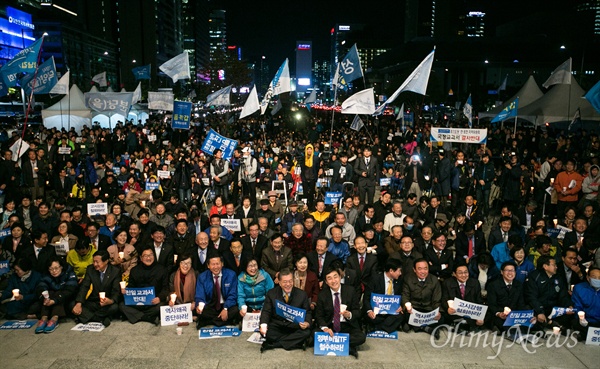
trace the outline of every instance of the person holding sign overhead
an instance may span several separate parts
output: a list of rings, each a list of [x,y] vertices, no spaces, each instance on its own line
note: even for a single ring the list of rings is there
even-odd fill
[[[261,345],[261,352],[272,349],[278,348],[282,348],[286,350],[299,349],[305,349],[306,345],[306,340],[310,337],[311,333],[310,327],[312,318],[309,299],[306,293],[301,289],[294,287],[294,280],[293,273],[288,269],[282,269],[280,273],[280,281],[279,285],[267,292],[260,318],[260,332],[267,340]],[[299,309],[304,310],[305,315],[301,322],[291,321],[278,314],[277,302]]]
[[[363,310],[365,313],[364,321],[366,322],[367,332],[382,330],[391,333],[396,332],[405,320],[404,312],[401,306],[396,309],[395,314],[379,314],[379,308],[373,302],[372,295],[377,294],[391,296],[400,296],[402,293],[402,262],[394,258],[389,258],[385,265],[384,272],[374,275],[369,283],[365,284],[365,291],[363,299]]]
[[[459,261],[459,263],[455,264],[452,277],[445,280],[442,284],[442,309],[445,311],[444,316],[444,320],[450,322],[454,320],[462,321],[463,318],[458,316],[450,316],[456,312],[453,301],[456,298],[469,302],[477,304],[483,304],[483,300],[481,294],[481,287],[478,281],[474,278],[470,278],[468,268],[464,261]],[[476,330],[484,324],[484,320],[475,320],[466,318],[467,325],[460,325],[457,327],[466,331],[471,331]]]
[[[140,321],[150,322],[160,326],[160,305],[167,300],[170,292],[168,284],[168,279],[167,270],[161,265],[156,262],[156,258],[153,246],[151,244],[143,250],[140,257],[141,263],[132,268],[129,277],[127,288],[147,288],[152,287],[154,290],[154,298],[150,301],[150,305],[127,305],[123,302],[120,303],[119,307],[122,312],[130,323],[134,324]],[[121,288],[122,295],[126,295],[126,288]]]
[[[348,333],[350,337],[350,354],[358,358],[357,348],[367,340],[359,325],[360,315],[359,297],[355,292],[353,287],[341,283],[341,276],[337,269],[331,267],[324,272],[327,288],[324,287],[318,297],[317,305],[315,311],[315,317],[317,328],[333,337],[335,333]]]

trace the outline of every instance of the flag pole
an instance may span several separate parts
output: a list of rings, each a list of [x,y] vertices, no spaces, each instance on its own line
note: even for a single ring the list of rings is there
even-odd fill
[[[514,129],[513,133],[515,136],[516,139],[516,135],[517,123],[518,115],[515,116]]]
[[[337,81],[335,86],[334,93],[334,98],[332,106],[332,117],[331,126],[330,137],[330,141],[329,143],[331,148],[332,141],[333,139],[333,135],[334,119],[335,111],[337,96]]]

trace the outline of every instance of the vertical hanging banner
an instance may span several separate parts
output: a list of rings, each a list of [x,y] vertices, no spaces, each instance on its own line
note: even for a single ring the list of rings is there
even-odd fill
[[[189,130],[190,128],[191,113],[192,107],[192,102],[174,101],[173,105],[172,126],[173,129],[182,129]]]

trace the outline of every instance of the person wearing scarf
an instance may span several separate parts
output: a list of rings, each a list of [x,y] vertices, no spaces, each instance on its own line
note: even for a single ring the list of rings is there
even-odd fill
[[[155,296],[151,301],[151,305],[126,305],[122,301],[119,307],[122,312],[130,323],[134,324],[140,321],[153,322],[156,326],[160,326],[160,306],[168,300],[169,290],[166,268],[156,262],[156,258],[153,246],[151,244],[143,250],[140,257],[141,263],[132,268],[129,275],[128,288],[145,288],[154,287]],[[122,292],[125,296],[125,289],[122,289]]]
[[[305,153],[304,160],[301,160],[300,166],[301,168],[301,176],[304,194],[307,198],[307,202],[308,208],[312,210],[314,208],[315,196],[315,191],[316,181],[319,175],[320,163],[319,158],[314,155],[314,148],[312,144],[307,144],[305,148]]]
[[[303,252],[299,252],[294,257],[294,261],[295,269],[293,273],[294,279],[294,287],[298,288],[306,292],[310,302],[310,307],[314,310],[320,290],[319,281],[317,275],[312,271],[308,269],[308,260],[307,255]]]
[[[255,258],[248,261],[245,272],[240,273],[238,280],[238,294],[237,301],[241,317],[245,316],[246,312],[243,311],[242,307],[247,305],[247,310],[250,312],[260,311],[263,307],[265,297],[267,292],[274,287],[274,283],[270,275],[262,269],[259,269],[258,262]]]
[[[175,302],[169,299],[169,306],[181,304],[191,303],[191,308],[193,312],[195,309],[195,292],[197,272],[192,267],[192,257],[188,254],[182,254],[178,259],[178,269],[172,273],[169,279],[169,291],[177,295]]]

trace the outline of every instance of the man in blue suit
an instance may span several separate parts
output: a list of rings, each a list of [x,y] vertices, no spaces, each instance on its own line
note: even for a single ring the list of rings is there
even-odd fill
[[[237,306],[237,275],[231,270],[223,268],[223,262],[220,256],[215,252],[208,255],[208,269],[199,275],[196,284],[195,303],[196,301],[196,311],[198,315],[197,326],[198,329],[204,326],[209,325],[221,326],[228,325],[235,325],[239,320],[239,309]]]

